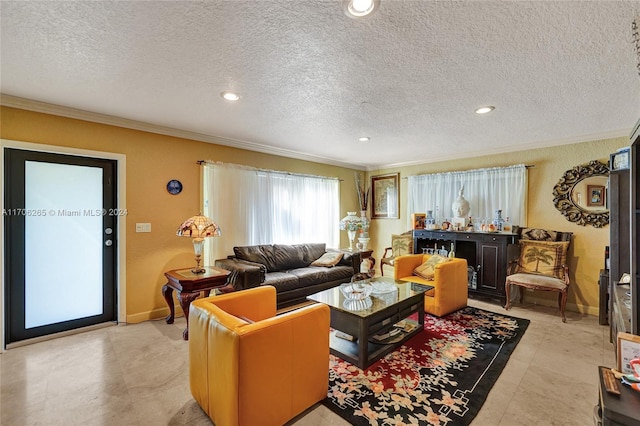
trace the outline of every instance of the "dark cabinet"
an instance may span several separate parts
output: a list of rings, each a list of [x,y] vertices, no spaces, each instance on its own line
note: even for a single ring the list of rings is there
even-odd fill
[[[456,257],[466,259],[468,264],[468,283],[470,296],[482,296],[497,300],[504,304],[506,299],[504,286],[505,282],[508,262],[507,254],[509,246],[517,243],[517,235],[509,233],[485,233],[425,230],[415,230],[414,235],[414,253],[423,253],[423,249],[432,248],[444,248],[449,251],[453,248]]]
[[[608,368],[603,366],[599,366],[599,398],[594,419],[598,425],[607,426],[636,426],[640,425],[640,399],[635,391],[628,387],[623,385],[618,380],[620,395],[611,394],[606,391],[605,377],[605,373]]]
[[[630,193],[631,197],[630,216],[630,293],[631,302],[630,323],[630,333],[640,335],[640,320],[639,316],[640,304],[640,280],[638,266],[640,262],[640,253],[638,243],[640,236],[640,120],[635,126],[631,138],[630,161],[631,165],[630,170],[630,182],[631,188]]]
[[[623,273],[630,273],[630,199],[629,195],[630,187],[630,176],[628,168],[621,170],[611,170],[609,177],[608,199],[610,215],[610,268],[610,281],[617,282]]]
[[[640,292],[638,264],[640,260],[640,254],[637,242],[640,237],[640,119],[636,124],[630,138],[631,147],[627,150],[621,150],[611,155],[611,169],[609,179],[610,239],[610,277],[609,300],[609,322],[611,329],[610,335],[612,342],[616,342],[617,332],[623,332],[640,335],[640,320],[639,316],[640,302]],[[623,283],[619,282],[623,273],[629,273],[629,283]]]
[[[628,310],[623,303],[625,294],[629,290],[628,285],[619,285],[619,281],[623,273],[630,273],[630,172],[628,168],[615,168],[615,163],[613,159],[617,154],[612,155],[607,195],[610,217],[609,227],[610,231],[609,268],[609,283],[608,322],[611,327],[610,340],[614,342],[618,332],[630,332],[630,326]]]

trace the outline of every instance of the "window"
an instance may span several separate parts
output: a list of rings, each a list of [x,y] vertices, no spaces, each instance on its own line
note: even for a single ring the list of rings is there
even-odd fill
[[[493,220],[495,210],[502,209],[502,218],[508,218],[513,225],[526,226],[527,174],[526,165],[516,165],[511,167],[481,169],[412,176],[408,177],[408,228],[411,228],[411,213],[422,213],[432,210],[437,222],[441,222],[446,218],[453,218],[452,205],[464,185],[464,197],[470,204],[471,209],[469,215],[475,220]]]
[[[207,239],[206,257],[211,265],[215,259],[224,257],[233,252],[233,246],[264,244],[326,243],[327,247],[337,247],[339,243],[339,182],[337,178],[331,178],[261,170],[235,165],[215,163],[204,163],[203,168],[203,214],[215,220],[222,230],[222,237]]]

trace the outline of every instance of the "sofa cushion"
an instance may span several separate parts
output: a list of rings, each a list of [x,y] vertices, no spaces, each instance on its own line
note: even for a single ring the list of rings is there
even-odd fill
[[[301,248],[303,255],[303,259],[306,264],[302,266],[307,266],[320,257],[325,253],[326,249],[326,243],[311,243],[307,244],[297,244],[292,246]]]
[[[344,255],[344,253],[340,252],[328,252],[324,254],[319,258],[310,264],[313,266],[317,266],[332,267],[338,264]]]
[[[296,275],[289,272],[271,272],[266,275],[263,285],[270,285],[276,288],[277,293],[296,289],[300,287],[300,283],[298,278]]]
[[[304,268],[301,268],[288,271],[297,277],[299,281],[299,286],[303,287],[315,284],[329,281],[328,276],[328,272],[331,268],[321,267],[308,267]]]
[[[256,245],[252,246],[238,246],[234,247],[234,253],[236,258],[265,265],[267,272],[276,271],[276,263],[274,259],[274,249],[273,245]]]
[[[353,266],[353,254],[347,251],[345,251],[344,253],[343,251],[343,256],[339,263],[339,265],[348,266]],[[337,251],[335,250],[327,250],[330,251]]]
[[[307,266],[309,263],[304,260],[304,249],[299,245],[281,245],[277,244],[273,246],[273,255],[274,264],[273,266],[275,271],[284,271]]]
[[[450,259],[446,257],[439,255],[435,254],[431,256],[426,261],[414,269],[414,274],[428,280],[433,280],[435,276],[435,269],[438,264],[450,261]]]
[[[327,281],[331,281],[344,280],[345,283],[350,281],[351,277],[354,275],[354,269],[350,266],[345,266],[340,264],[334,267],[326,269],[326,277]]]

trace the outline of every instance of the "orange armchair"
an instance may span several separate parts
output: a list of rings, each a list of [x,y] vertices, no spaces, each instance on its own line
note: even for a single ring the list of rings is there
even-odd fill
[[[194,398],[217,426],[254,425],[282,425],[314,404],[327,397],[328,385],[330,312],[328,306],[321,304],[311,305],[276,316],[276,289],[270,285],[196,300],[191,304],[189,322],[189,371],[191,392]]]
[[[460,258],[453,258],[449,261],[435,265],[435,280],[429,280],[413,274],[414,269],[429,259],[432,255],[424,254],[412,254],[396,257],[394,265],[394,279],[399,280],[411,281],[433,286],[433,290],[425,293],[425,312],[440,317],[458,310],[467,306],[468,289],[467,260]]]

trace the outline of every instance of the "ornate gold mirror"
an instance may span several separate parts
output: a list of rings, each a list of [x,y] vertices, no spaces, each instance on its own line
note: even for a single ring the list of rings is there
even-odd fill
[[[570,221],[583,226],[591,225],[597,228],[603,227],[609,223],[609,214],[606,197],[609,169],[607,164],[596,160],[584,165],[579,165],[566,172],[553,189],[555,207]]]

